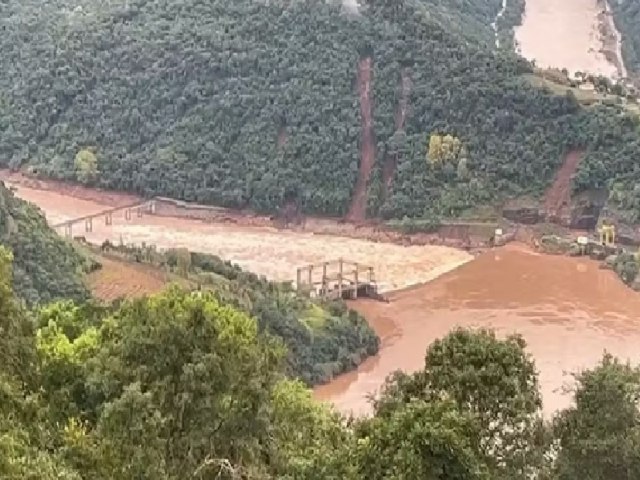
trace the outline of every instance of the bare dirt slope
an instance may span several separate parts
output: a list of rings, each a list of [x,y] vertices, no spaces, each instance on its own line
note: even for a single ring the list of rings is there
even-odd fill
[[[162,272],[151,267],[117,260],[104,257],[98,259],[103,268],[88,275],[86,279],[87,286],[94,296],[100,300],[111,301],[121,298],[135,298],[161,291],[170,283],[169,277]]]
[[[544,207],[547,219],[551,221],[556,220],[567,214],[567,210],[570,205],[572,189],[573,179],[583,155],[581,151],[572,151],[567,154],[561,167],[556,173],[553,183],[547,192],[544,199]]]
[[[370,57],[360,59],[358,66],[358,76],[357,81],[360,105],[362,127],[361,142],[361,154],[358,179],[357,179],[351,204],[347,216],[348,220],[354,222],[360,222],[366,219],[367,205],[367,189],[370,176],[375,164],[376,150],[373,126],[373,87],[372,82],[373,78],[373,59]]]

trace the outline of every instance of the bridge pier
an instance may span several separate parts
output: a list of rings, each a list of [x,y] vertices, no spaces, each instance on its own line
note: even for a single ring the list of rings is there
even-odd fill
[[[341,258],[337,260],[299,267],[297,271],[297,286],[299,291],[331,299],[336,298],[345,298],[356,299],[363,296],[376,298],[377,286],[374,277],[374,268]]]
[[[155,200],[152,200],[148,205],[148,212],[151,214],[155,214],[156,210],[156,204]]]
[[[113,220],[112,218],[112,214],[110,211],[109,213],[105,214],[105,225],[109,226],[112,225]]]
[[[358,271],[359,267],[358,263],[355,263],[354,279],[354,283],[353,298],[355,301],[358,297],[359,281],[359,273]]]
[[[140,219],[143,215],[143,207],[140,207],[136,209],[138,219],[139,217]]]
[[[65,231],[65,237],[70,238],[72,237],[72,229],[73,225],[70,223],[68,223],[64,225]]]
[[[127,221],[131,220],[131,210],[132,209],[128,208],[126,209],[125,210],[125,215],[124,213],[125,219]]]
[[[88,232],[92,232],[92,218],[87,218],[85,221],[85,231]]]

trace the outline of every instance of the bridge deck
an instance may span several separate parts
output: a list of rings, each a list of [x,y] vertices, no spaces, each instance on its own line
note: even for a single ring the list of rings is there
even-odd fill
[[[87,220],[96,218],[114,213],[121,211],[143,207],[151,204],[156,200],[145,200],[147,201],[138,202],[101,211],[96,213],[70,219],[51,226],[53,229],[76,224]]]

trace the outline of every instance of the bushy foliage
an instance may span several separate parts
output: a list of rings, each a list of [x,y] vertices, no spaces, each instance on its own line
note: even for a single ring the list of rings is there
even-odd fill
[[[609,4],[613,12],[615,24],[622,36],[622,52],[625,65],[634,75],[640,72],[640,3],[632,0],[626,1],[612,1]]]
[[[299,378],[309,385],[326,382],[336,375],[355,368],[366,358],[378,352],[379,340],[363,318],[354,311],[347,309],[343,302],[326,302],[310,299],[297,293],[290,283],[271,282],[216,256],[182,249],[174,249],[162,252],[152,247],[142,247],[115,245],[105,242],[101,248],[114,254],[119,254],[132,261],[145,262],[171,271],[193,282],[194,287],[212,291],[217,298],[257,318],[259,329],[282,339],[288,350],[286,359],[287,371],[291,376]]]
[[[7,0],[1,7],[0,115],[0,162],[14,167],[28,165],[43,174],[95,183],[102,186],[231,206],[274,211],[290,198],[296,198],[307,213],[345,214],[358,176],[361,123],[356,68],[360,57],[373,57],[372,99],[377,159],[368,185],[370,213],[394,218],[456,215],[473,206],[524,193],[541,194],[569,149],[580,148],[587,152],[575,187],[582,189],[601,187],[621,175],[638,175],[635,159],[640,151],[637,123],[613,106],[586,111],[570,96],[559,96],[534,88],[521,77],[532,69],[507,49],[497,49],[491,25],[501,7],[501,0],[366,0],[356,13],[333,1],[182,0],[177,2],[111,0],[107,2],[52,0],[45,2]],[[424,162],[429,137],[434,134],[458,137],[468,153],[464,166]],[[400,131],[395,127],[403,74],[409,79],[406,118]],[[498,30],[507,32],[519,17],[521,1],[509,9]],[[621,203],[630,204],[638,192],[630,190]],[[88,148],[94,153],[95,162],[86,162]]]
[[[542,443],[530,435],[530,420],[539,416],[539,394],[534,366],[518,337],[498,341],[490,332],[457,331],[428,348],[424,370],[391,378],[373,417],[347,422],[329,408],[312,400],[310,392],[300,383],[284,379],[282,343],[260,330],[254,319],[216,298],[213,292],[186,292],[176,288],[153,296],[124,303],[111,311],[81,308],[70,302],[54,304],[31,315],[13,295],[9,275],[0,277],[0,457],[0,478],[84,480],[276,479],[385,479],[478,480],[508,478],[585,479],[636,479],[638,474],[638,397],[640,378],[637,369],[620,363],[607,356],[595,370],[579,374],[574,406],[560,414]],[[0,273],[11,270],[9,252],[0,248]]]
[[[79,300],[86,299],[88,294],[81,280],[81,275],[86,265],[86,259],[69,243],[61,239],[49,228],[43,215],[36,207],[18,198],[0,183],[0,243],[12,251],[14,260],[13,267],[13,279],[17,293],[30,304],[49,302],[54,299],[69,298]]]

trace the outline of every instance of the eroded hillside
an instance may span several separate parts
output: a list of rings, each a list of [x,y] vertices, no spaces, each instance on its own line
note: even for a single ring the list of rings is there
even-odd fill
[[[496,50],[492,26],[503,3],[497,0],[465,2],[464,7],[450,0],[365,1],[356,13],[332,2],[227,0],[166,2],[115,0],[105,3],[53,0],[45,4],[12,0],[3,5],[0,71],[0,163],[30,168],[40,174],[147,194],[160,194],[201,202],[273,212],[293,201],[306,213],[346,215],[358,221],[367,215],[399,218],[455,216],[481,205],[524,194],[539,196],[550,185],[568,150],[586,151],[572,188],[579,190],[600,188],[617,179],[636,179],[635,159],[640,152],[637,120],[614,105],[583,109],[571,94],[557,95],[532,87],[522,76],[531,71],[530,65],[505,49]],[[614,201],[635,220],[640,191],[620,187]],[[362,64],[369,62],[367,109],[362,106]],[[500,24],[506,31],[517,21],[518,3]]]

